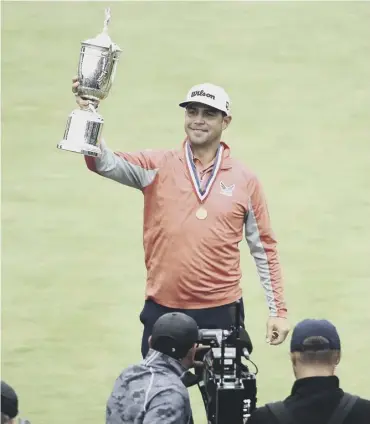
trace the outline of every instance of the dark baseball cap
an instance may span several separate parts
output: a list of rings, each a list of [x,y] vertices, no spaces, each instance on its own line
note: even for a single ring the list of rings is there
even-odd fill
[[[327,320],[305,319],[297,324],[294,329],[292,334],[290,352],[301,352],[309,350],[311,351],[328,350],[341,350],[341,345],[339,335],[335,326]],[[316,345],[312,344],[306,346],[304,343],[306,339],[311,337],[320,337],[324,338],[326,342],[320,343]]]
[[[197,323],[194,319],[183,313],[175,312],[165,314],[158,319],[153,326],[151,343],[153,348],[176,359],[180,359],[186,356],[186,354],[193,345],[198,341],[199,335]]]
[[[16,393],[14,389],[4,381],[1,381],[1,412],[6,415],[10,418],[15,418],[18,414],[18,398]]]

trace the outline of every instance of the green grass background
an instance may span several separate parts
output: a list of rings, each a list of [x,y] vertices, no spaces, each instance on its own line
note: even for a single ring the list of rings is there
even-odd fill
[[[286,284],[286,293],[292,324],[305,317],[324,317],[335,321],[343,340],[343,360],[338,370],[344,389],[370,398],[368,355],[370,347],[370,77],[370,4],[366,2],[148,2],[112,2],[111,38],[124,49],[112,91],[100,109],[105,118],[104,136],[112,148],[130,151],[145,148],[173,148],[183,140],[183,111],[177,106],[192,84],[208,81],[224,86],[233,100],[234,121],[225,135],[234,155],[254,169],[261,178],[268,197],[273,225],[280,243],[280,253]],[[21,398],[21,413],[35,423],[87,422],[97,424],[104,421],[106,400],[119,370],[140,359],[141,326],[138,317],[143,304],[145,277],[142,243],[142,194],[87,172],[81,156],[55,149],[64,132],[67,116],[75,106],[70,85],[78,63],[80,41],[95,36],[102,28],[106,3],[88,2],[3,2],[2,15],[2,377],[15,386]],[[253,356],[260,369],[258,381],[260,404],[288,395],[293,379],[288,359],[288,342],[277,348],[264,345],[267,305],[246,245],[242,243],[243,286],[250,332],[256,345]],[[205,422],[201,400],[196,389],[190,389],[197,423]]]

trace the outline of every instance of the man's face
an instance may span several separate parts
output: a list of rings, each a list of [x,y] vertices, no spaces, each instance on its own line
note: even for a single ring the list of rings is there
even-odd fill
[[[185,131],[191,144],[200,146],[201,145],[206,145],[211,143],[217,139],[220,140],[222,132],[229,124],[232,118],[224,116],[222,112],[212,107],[198,103],[190,103],[186,108],[185,117]]]

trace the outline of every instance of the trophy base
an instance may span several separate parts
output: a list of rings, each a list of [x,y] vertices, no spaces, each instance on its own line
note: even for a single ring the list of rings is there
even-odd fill
[[[72,144],[66,143],[65,140],[64,140],[57,144],[57,148],[63,150],[77,153],[82,154],[86,156],[98,157],[101,155],[101,151],[99,147],[97,146],[93,146],[90,144],[85,143],[82,145],[76,145],[76,143],[70,143]]]
[[[88,156],[98,157],[101,155],[101,151],[98,145],[104,122],[103,117],[94,111],[76,109],[69,116],[66,127],[63,140],[57,144],[57,148],[64,150],[81,154]]]

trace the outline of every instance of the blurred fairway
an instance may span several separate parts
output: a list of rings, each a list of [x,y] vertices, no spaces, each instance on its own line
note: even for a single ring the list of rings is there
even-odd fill
[[[278,237],[292,324],[305,317],[324,317],[335,321],[342,337],[344,353],[338,372],[345,389],[370,398],[368,355],[370,345],[370,6],[369,2],[245,3],[179,3],[113,3],[110,36],[124,50],[112,91],[100,109],[105,119],[104,136],[111,147],[125,151],[179,146],[183,138],[183,111],[177,107],[191,85],[208,80],[225,87],[233,102],[234,121],[225,136],[234,154],[259,174],[268,196],[273,226]],[[142,194],[87,172],[81,156],[55,149],[63,134],[67,117],[75,106],[69,81],[76,72],[80,41],[93,37],[102,29],[105,3],[29,3],[4,3],[3,7],[2,54],[2,376],[19,391],[22,413],[34,424],[75,422],[104,423],[105,403],[117,374],[127,365],[140,360],[141,326],[138,317],[143,304],[145,281],[142,242]],[[263,339],[268,308],[245,242],[242,248],[243,283],[249,330],[255,343],[254,358],[260,369],[258,381],[260,403],[280,398],[289,392],[293,379],[288,360],[288,342],[277,348],[266,346]],[[202,404],[196,388],[191,391],[197,423],[204,423]]]

